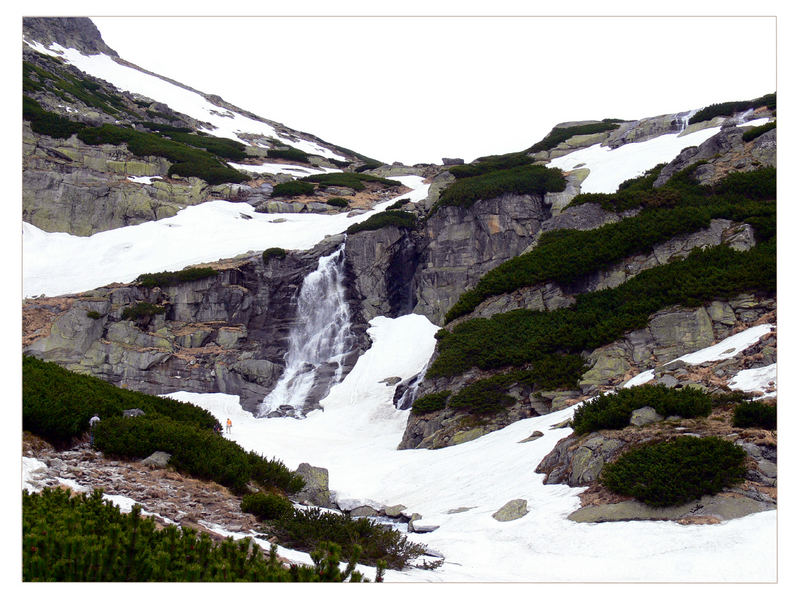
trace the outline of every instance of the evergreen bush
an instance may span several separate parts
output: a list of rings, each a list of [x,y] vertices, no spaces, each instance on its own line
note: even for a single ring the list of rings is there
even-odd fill
[[[431,214],[443,206],[455,206],[467,208],[480,200],[500,197],[504,194],[543,194],[549,192],[559,192],[564,190],[566,186],[566,181],[559,169],[549,168],[539,165],[523,165],[506,169],[490,171],[481,175],[457,179],[442,191],[438,200],[431,210]]]
[[[400,209],[405,205],[412,201],[411,200],[407,198],[406,198],[398,200],[389,206],[388,206],[386,210],[398,210]]]
[[[248,482],[253,481],[266,488],[276,487],[290,493],[298,492],[304,485],[303,479],[290,471],[278,460],[270,461],[253,452],[248,453],[235,443],[216,434],[210,427],[205,429],[163,416],[152,416],[147,414],[134,419],[114,416],[102,420],[95,427],[94,440],[95,446],[106,454],[128,459],[142,459],[157,451],[163,451],[171,454],[170,464],[178,470],[202,479],[215,481],[237,493],[246,493]]]
[[[605,465],[600,475],[600,482],[611,491],[633,497],[649,505],[659,507],[678,505],[708,494],[714,494],[743,479],[746,471],[744,464],[746,452],[729,441],[713,437],[698,438],[683,436],[670,441],[642,445],[625,453],[614,462]]]
[[[81,131],[86,127],[83,124],[72,121],[55,113],[43,109],[39,103],[27,96],[23,96],[23,119],[29,121],[32,130],[36,133],[47,135],[54,138],[66,139],[72,135]]]
[[[319,545],[323,540],[339,545],[345,554],[351,554],[358,548],[360,562],[370,565],[382,563],[393,569],[400,570],[407,566],[410,561],[424,553],[426,547],[411,542],[400,532],[388,526],[372,522],[365,518],[353,518],[349,516],[314,507],[307,510],[294,509],[292,514],[270,522],[271,528],[276,532],[282,544],[297,550],[308,551]]]
[[[121,318],[124,320],[135,320],[159,314],[165,313],[167,307],[164,305],[156,305],[146,302],[140,302],[134,305],[126,307],[121,314]]]
[[[201,429],[210,429],[217,421],[209,412],[191,404],[120,388],[94,377],[75,373],[54,364],[29,356],[22,356],[22,388],[23,428],[56,444],[64,443],[88,431],[90,418],[96,413],[103,419],[121,415],[124,410],[139,408],[147,414],[159,414]]]
[[[580,435],[602,429],[621,429],[628,426],[633,411],[646,406],[654,408],[662,417],[675,416],[686,418],[705,417],[711,413],[712,403],[712,396],[704,391],[691,388],[669,388],[663,385],[642,385],[636,387],[620,389],[615,393],[604,394],[586,402],[575,409],[571,424],[575,432]]]
[[[102,497],[102,491],[98,489],[90,495],[70,496],[70,492],[59,488],[47,488],[40,493],[32,494],[22,491],[22,578],[24,582],[39,581],[63,582],[80,581],[126,582],[184,582],[191,581],[216,582],[327,581],[362,581],[362,575],[353,569],[356,560],[352,560],[345,572],[339,570],[339,547],[323,543],[312,555],[315,564],[311,566],[292,565],[288,570],[277,558],[275,545],[267,557],[246,538],[235,543],[230,537],[216,544],[206,533],[198,534],[194,530],[170,525],[158,529],[153,518],[141,518],[141,507],[137,505],[127,514]]]
[[[327,200],[326,203],[331,206],[339,208],[346,208],[349,206],[349,202],[347,199],[340,197],[334,197]]]
[[[86,315],[90,318],[95,320],[99,320],[104,316],[102,315],[96,311],[87,311]]]
[[[180,271],[152,273],[141,274],[136,280],[139,285],[150,288],[157,287],[162,287],[174,285],[181,283],[195,281],[216,276],[218,271],[210,267],[188,267]]]
[[[274,248],[269,248],[263,251],[262,256],[262,260],[265,265],[270,259],[276,258],[282,261],[286,256],[286,250],[276,247],[272,247]]]
[[[293,509],[293,505],[287,498],[271,493],[267,494],[260,492],[253,494],[247,494],[242,497],[241,506],[242,511],[253,514],[259,518],[268,520],[279,519],[292,513]]]
[[[370,182],[379,183],[384,186],[389,187],[397,187],[402,185],[400,182],[363,173],[353,172],[343,172],[339,173],[330,173],[311,175],[303,178],[301,181],[317,183],[322,190],[330,186],[341,187],[347,187],[356,191],[360,191],[366,188],[363,182]]]
[[[294,148],[286,148],[282,149],[269,149],[266,155],[270,158],[276,158],[303,163],[309,163],[309,155],[301,150]]]
[[[576,135],[582,135],[598,133],[605,131],[610,131],[619,128],[621,120],[617,119],[604,119],[603,121],[584,125],[579,125],[568,127],[554,127],[546,137],[532,146],[528,151],[534,153],[546,150],[551,150],[563,142]]]
[[[501,170],[532,163],[534,158],[524,152],[518,152],[509,154],[488,156],[478,158],[472,163],[464,165],[456,165],[449,168],[449,172],[457,178],[471,177],[485,174],[491,171]]]
[[[272,197],[291,197],[309,195],[313,195],[315,188],[313,184],[302,181],[294,180],[274,185]]]
[[[743,134],[742,138],[744,142],[749,142],[767,132],[771,130],[776,128],[776,121],[772,121],[763,125],[750,128],[746,130]]]
[[[385,227],[397,227],[403,229],[414,229],[417,225],[417,221],[416,216],[412,213],[404,211],[387,210],[371,216],[365,221],[351,225],[346,231],[347,234],[353,234],[363,231],[376,230]]]
[[[451,391],[443,391],[425,395],[415,399],[411,409],[411,413],[418,415],[445,409],[447,398],[451,395]]]
[[[736,101],[713,104],[703,108],[692,116],[689,120],[689,124],[698,123],[712,119],[718,116],[733,116],[735,113],[764,106],[771,110],[776,109],[776,94],[772,93],[753,100],[743,101]]]
[[[777,426],[777,407],[763,402],[751,401],[753,402],[742,402],[735,407],[733,417],[733,426],[740,428],[747,428],[751,427],[775,430]]]

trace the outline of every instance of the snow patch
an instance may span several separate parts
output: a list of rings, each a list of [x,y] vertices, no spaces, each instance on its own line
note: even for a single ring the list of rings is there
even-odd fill
[[[773,364],[758,368],[742,370],[733,377],[728,384],[731,389],[742,391],[747,393],[758,392],[762,394],[758,399],[762,399],[776,397],[777,393],[776,391],[767,392],[768,389],[774,389],[776,385],[777,375],[777,366],[774,362]]]
[[[133,182],[147,185],[151,185],[155,179],[163,179],[159,176],[129,176],[128,179]]]

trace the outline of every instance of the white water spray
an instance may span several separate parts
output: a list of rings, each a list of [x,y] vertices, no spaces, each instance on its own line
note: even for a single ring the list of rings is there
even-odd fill
[[[303,406],[316,381],[320,368],[334,370],[330,380],[330,386],[342,380],[344,358],[348,350],[347,342],[350,335],[350,311],[345,297],[344,276],[344,243],[335,253],[320,258],[317,269],[305,277],[297,299],[297,318],[289,337],[289,348],[285,358],[285,370],[273,390],[265,398],[259,410],[259,416],[265,416],[281,406],[290,406],[299,411]]]

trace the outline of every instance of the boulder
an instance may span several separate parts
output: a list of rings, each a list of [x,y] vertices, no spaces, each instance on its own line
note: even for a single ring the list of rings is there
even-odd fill
[[[384,514],[388,517],[393,518],[397,518],[401,517],[403,512],[408,508],[400,503],[396,505],[388,506],[384,508]]]
[[[142,464],[148,466],[152,468],[166,468],[170,459],[171,459],[171,454],[161,451],[157,451],[152,454],[146,458],[141,461]]]
[[[498,521],[505,522],[515,520],[523,517],[529,512],[527,508],[527,500],[521,499],[515,499],[508,502],[491,516]]]
[[[305,487],[299,492],[293,496],[293,500],[300,503],[307,503],[326,508],[333,508],[329,486],[329,479],[328,470],[324,468],[311,466],[309,463],[301,463],[296,470],[295,473],[303,477],[306,483]]]
[[[647,406],[633,411],[630,420],[630,424],[636,426],[642,426],[657,422],[664,420],[664,417],[656,412],[654,408]]]
[[[535,440],[541,437],[543,437],[543,432],[537,430],[537,431],[532,432],[532,434],[526,438],[522,440],[521,440],[517,443],[523,443]]]
[[[126,417],[136,417],[145,415],[145,412],[143,410],[136,408],[132,409],[123,411],[123,416]]]
[[[463,165],[464,163],[464,159],[458,158],[442,158],[442,164],[445,166],[459,165]]]
[[[349,512],[350,516],[354,518],[361,517],[373,517],[379,514],[377,510],[372,507],[368,506],[362,506],[354,508]]]

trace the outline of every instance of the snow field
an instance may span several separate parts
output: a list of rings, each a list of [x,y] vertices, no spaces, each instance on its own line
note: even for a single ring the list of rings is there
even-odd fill
[[[342,169],[337,169],[321,167],[305,167],[296,165],[281,163],[266,163],[259,165],[252,165],[229,162],[228,165],[233,168],[259,174],[286,174],[303,177],[311,175],[342,172]]]
[[[640,522],[577,524],[565,518],[579,507],[580,488],[542,484],[543,476],[533,472],[540,461],[571,428],[550,429],[570,417],[574,408],[520,421],[470,442],[436,450],[397,450],[409,413],[395,410],[392,404],[393,388],[379,382],[389,376],[408,378],[424,366],[433,351],[435,327],[419,314],[395,318],[378,317],[371,322],[372,347],[361,357],[351,373],[322,402],[323,410],[310,413],[306,419],[257,419],[241,409],[236,396],[179,392],[169,396],[204,407],[221,420],[230,417],[234,423],[230,437],[244,448],[281,459],[292,470],[302,461],[329,469],[331,491],[349,504],[406,505],[407,511],[423,514],[422,523],[440,526],[428,534],[408,534],[409,539],[446,555],[444,566],[434,571],[416,569],[387,573],[387,581],[687,581],[772,581],[775,576],[776,516],[774,510],[711,526],[684,526],[669,522]],[[518,497],[527,500],[529,513],[520,519],[502,524],[490,516],[507,502]],[[519,443],[537,429],[545,435],[531,442]]]
[[[212,104],[200,94],[176,85],[158,77],[118,63],[112,57],[102,54],[87,56],[72,48],[65,48],[56,43],[51,44],[47,49],[38,43],[25,42],[34,49],[52,56],[59,56],[67,62],[88,74],[106,81],[125,91],[141,94],[153,100],[166,104],[174,110],[211,125],[205,131],[215,136],[227,138],[249,144],[237,134],[253,134],[277,139],[281,142],[310,154],[341,160],[345,158],[318,144],[305,140],[296,140],[280,134],[273,126]]]
[[[429,184],[424,184],[420,176],[402,176],[392,178],[411,188],[410,192],[375,205],[371,211],[351,218],[344,213],[334,215],[312,214],[259,214],[249,204],[213,201],[182,209],[173,217],[97,233],[89,237],[74,236],[63,232],[46,232],[23,221],[23,297],[30,297],[42,294],[50,296],[87,291],[113,282],[128,283],[143,273],[178,270],[193,264],[209,262],[271,247],[281,247],[288,250],[303,250],[311,248],[327,236],[342,233],[351,225],[366,220],[373,214],[381,211],[399,199],[408,197],[415,201],[426,197]]]

